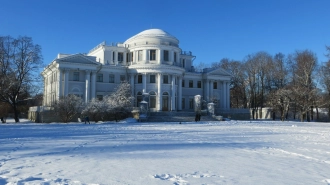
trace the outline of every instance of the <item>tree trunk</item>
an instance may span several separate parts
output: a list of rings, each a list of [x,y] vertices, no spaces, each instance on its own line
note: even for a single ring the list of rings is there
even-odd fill
[[[17,108],[16,104],[13,104],[14,118],[16,123],[20,122],[19,121],[18,111]]]
[[[310,116],[312,121],[313,119],[314,121],[313,108],[315,107],[311,106],[311,111],[310,109],[311,113],[310,111],[311,116]]]

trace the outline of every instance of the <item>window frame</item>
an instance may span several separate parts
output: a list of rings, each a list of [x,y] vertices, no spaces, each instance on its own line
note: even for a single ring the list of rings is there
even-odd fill
[[[189,88],[193,88],[194,87],[193,80],[189,80]]]
[[[118,52],[117,57],[117,61],[119,62],[123,62],[124,60],[124,52]]]
[[[96,82],[103,82],[103,74],[102,73],[98,73],[97,75]]]
[[[140,73],[137,78],[137,82],[138,84],[142,84],[143,80],[142,79],[142,75]]]
[[[197,88],[202,88],[202,82],[201,81],[197,81]]]
[[[152,74],[150,74],[149,79],[149,83],[156,83],[156,75]],[[153,78],[152,79],[152,77],[153,77]]]
[[[169,76],[167,75],[163,75],[163,84],[169,84],[169,78],[168,80]],[[165,79],[165,77],[166,77],[166,78]]]
[[[109,83],[115,83],[115,75],[113,74],[109,74]]]
[[[166,62],[170,61],[169,60],[169,50],[163,50],[163,60]]]
[[[157,59],[156,60],[157,56],[156,58],[156,51],[158,50],[152,49],[150,50],[149,51],[149,60],[152,61],[156,61]]]
[[[79,81],[80,79],[80,72],[75,71],[74,73],[73,71],[73,81]]]

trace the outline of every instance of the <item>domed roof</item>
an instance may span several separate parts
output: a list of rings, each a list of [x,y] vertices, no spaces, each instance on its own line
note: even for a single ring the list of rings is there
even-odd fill
[[[133,36],[125,41],[124,43],[128,43],[133,41],[135,40],[149,38],[169,39],[173,40],[177,42],[179,42],[178,39],[167,32],[163,30],[159,29],[147,29],[149,30],[145,30]]]

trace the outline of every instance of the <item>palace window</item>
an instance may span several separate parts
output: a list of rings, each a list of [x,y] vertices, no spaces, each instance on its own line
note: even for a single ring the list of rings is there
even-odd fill
[[[109,77],[109,83],[114,83],[115,79],[115,75],[114,74],[110,74]]]
[[[182,98],[182,109],[185,109],[185,98]]]
[[[163,82],[164,84],[168,84],[168,75],[164,75],[163,78]]]
[[[156,108],[156,93],[152,91],[150,93],[149,91],[150,98],[149,96],[150,100],[150,108]]]
[[[197,88],[201,88],[202,86],[201,81],[197,81]]]
[[[143,56],[143,52],[144,51],[140,50],[138,52],[138,61],[142,61]]]
[[[112,57],[113,55],[112,59],[114,63],[115,60],[115,52],[112,52]]]
[[[73,81],[79,81],[79,72],[74,72],[73,75]]]
[[[150,75],[150,83],[156,83],[155,75]]]
[[[156,60],[156,50],[150,50],[150,56],[149,60],[152,61]]]
[[[193,109],[194,107],[194,103],[193,98],[189,98],[189,109]]]
[[[103,82],[103,74],[97,74],[97,82]]]
[[[132,63],[134,58],[132,57],[134,56],[132,51],[131,53],[130,51],[130,60]]]
[[[193,80],[189,80],[189,88],[193,88]]]
[[[138,75],[138,83],[141,84],[142,82],[142,75]]]
[[[217,82],[213,82],[213,89],[217,89]]]
[[[178,53],[174,52],[174,61],[176,64],[177,60],[177,54]]]
[[[169,61],[169,51],[168,50],[164,50],[163,53],[163,57],[164,61]]]
[[[123,60],[124,53],[122,52],[118,52],[118,62],[122,62]]]
[[[137,107],[139,107],[139,104],[142,100],[142,94],[143,93],[139,92],[137,94],[137,100],[136,98],[137,102]]]
[[[182,67],[185,68],[185,59],[182,59]]]
[[[182,87],[185,87],[185,80],[182,80]]]
[[[125,82],[126,80],[126,79],[125,75],[120,75],[120,80],[121,82]]]

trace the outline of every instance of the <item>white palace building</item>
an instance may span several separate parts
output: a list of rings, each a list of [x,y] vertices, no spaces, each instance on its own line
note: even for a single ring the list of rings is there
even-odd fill
[[[207,68],[200,72],[195,71],[193,65],[193,61],[196,57],[190,52],[182,51],[179,45],[179,40],[170,34],[160,29],[148,29],[137,34],[128,39],[123,43],[112,44],[108,45],[104,42],[98,45],[86,54],[60,54],[43,70],[42,74],[44,78],[44,106],[52,106],[60,97],[72,94],[79,96],[87,103],[94,98],[100,99],[111,92],[123,81],[127,81],[131,86],[131,92],[135,99],[134,106],[137,106],[145,93],[149,93],[149,106],[151,112],[170,111],[194,111],[194,95],[201,95],[206,102],[215,102],[215,109],[230,109],[230,91],[229,84],[231,75],[226,71],[220,68],[216,69],[211,69]]]

